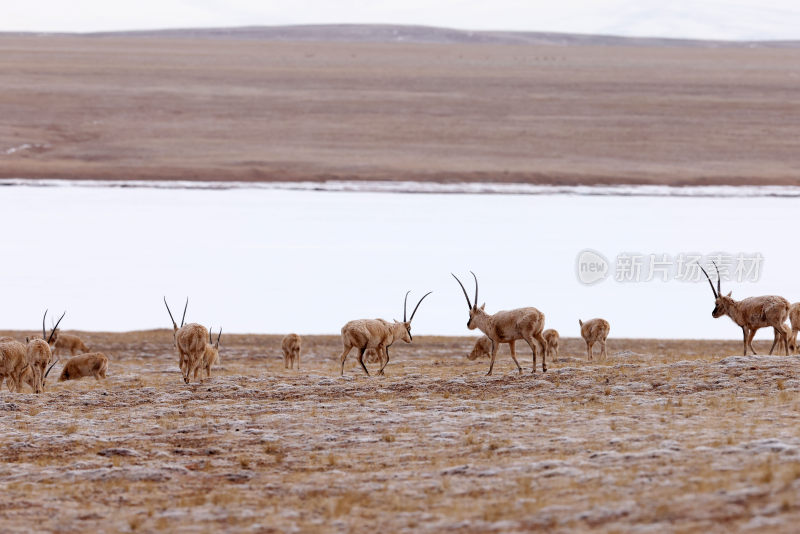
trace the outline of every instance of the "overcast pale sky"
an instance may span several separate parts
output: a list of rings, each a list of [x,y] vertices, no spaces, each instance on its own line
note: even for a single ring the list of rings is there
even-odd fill
[[[796,0],[559,0],[495,0],[491,2],[479,0],[297,0],[292,2],[255,0],[114,0],[5,0],[0,18],[0,31],[75,32],[141,29],[303,24],[364,23],[418,24],[453,28],[590,33],[619,35],[741,40],[760,39],[800,39],[800,3]]]

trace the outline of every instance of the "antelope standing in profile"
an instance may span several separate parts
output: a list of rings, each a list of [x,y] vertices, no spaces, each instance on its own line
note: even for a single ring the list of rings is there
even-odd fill
[[[544,314],[537,309],[532,307],[521,308],[489,314],[485,311],[485,303],[478,308],[478,283],[476,275],[470,271],[475,281],[475,288],[474,303],[470,301],[467,293],[462,283],[455,275],[451,273],[461,287],[468,304],[469,316],[467,327],[471,330],[478,328],[492,341],[492,348],[490,364],[487,376],[491,375],[500,343],[509,343],[512,358],[521,375],[522,369],[515,356],[515,341],[523,338],[532,350],[533,366],[532,373],[535,373],[538,349],[542,351],[542,369],[545,373],[547,369],[545,353],[546,343],[542,334],[545,318]]]
[[[343,375],[345,361],[352,348],[359,348],[359,362],[365,373],[369,376],[369,373],[364,363],[364,353],[369,349],[375,349],[381,358],[381,367],[378,374],[384,376],[384,369],[389,361],[388,349],[396,340],[401,340],[407,343],[411,343],[413,339],[411,333],[411,323],[420,304],[432,292],[428,292],[419,300],[412,313],[411,317],[407,319],[407,298],[410,291],[405,294],[404,305],[404,313],[402,322],[395,321],[391,323],[382,319],[368,319],[354,320],[347,323],[342,327],[341,331],[343,346],[343,351],[341,355],[341,375]]]
[[[700,266],[710,285],[715,298],[715,306],[711,317],[718,318],[725,314],[743,329],[743,353],[746,357],[748,346],[755,356],[756,352],[752,346],[752,340],[757,330],[763,327],[773,327],[777,336],[788,355],[788,334],[785,330],[784,324],[789,314],[790,303],[783,297],[771,295],[746,298],[740,301],[734,300],[731,296],[732,292],[722,296],[721,290],[719,269],[713,261],[717,274],[717,285],[716,290],[706,271]],[[772,354],[775,343],[769,353]]]
[[[91,350],[77,335],[64,333],[57,333],[57,339],[55,339],[55,346],[52,354],[55,356],[61,351],[69,351],[70,355],[73,356],[77,353],[87,353]]]
[[[553,329],[545,329],[542,334],[545,340],[546,344],[545,355],[554,359],[558,357],[559,343],[560,338],[557,330]]]
[[[299,370],[301,345],[301,337],[294,333],[290,333],[285,336],[282,341],[282,349],[285,368],[289,369],[293,369],[296,361],[298,371]]]
[[[219,344],[222,331],[221,327],[216,342],[214,343],[211,336],[211,328],[209,328],[209,340],[206,346],[202,361],[201,370],[201,380],[202,378],[202,371],[205,370],[207,379],[211,377],[210,368],[219,362]]]
[[[63,313],[61,317],[51,331],[49,337],[47,336],[45,322],[47,311],[46,311],[43,318],[42,329],[42,338],[36,337],[26,339],[27,343],[26,348],[26,358],[28,363],[32,368],[34,384],[33,388],[35,393],[42,393],[44,386],[44,381],[46,368],[50,363],[52,357],[51,344],[58,326],[66,313]]]
[[[173,331],[174,345],[177,349],[179,353],[179,366],[182,372],[184,378],[184,382],[188,384],[190,381],[190,376],[193,372],[196,380],[197,372],[202,363],[205,353],[207,344],[206,339],[209,338],[209,333],[205,327],[199,324],[195,323],[184,324],[185,316],[188,305],[188,299],[187,297],[180,328],[177,325],[171,313],[165,297],[164,302],[173,324]]]
[[[92,376],[98,381],[102,378],[105,379],[108,366],[108,357],[102,353],[96,352],[94,353],[87,353],[71,358],[65,363],[59,378],[59,382],[78,379],[85,377]]]
[[[585,341],[587,349],[588,360],[593,360],[592,348],[595,343],[600,343],[600,355],[603,359],[607,358],[606,340],[610,331],[610,326],[609,322],[601,318],[594,318],[584,322],[579,319],[579,323],[581,330],[581,336]]]

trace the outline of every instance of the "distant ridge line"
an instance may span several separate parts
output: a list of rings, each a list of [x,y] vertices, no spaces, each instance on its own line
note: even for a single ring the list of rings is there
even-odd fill
[[[650,37],[627,37],[608,35],[592,35],[565,33],[500,31],[475,31],[413,25],[360,24],[323,25],[257,26],[225,28],[198,28],[79,33],[4,32],[0,35],[72,36],[102,38],[115,37],[197,39],[255,40],[301,42],[353,42],[376,43],[543,45],[556,46],[651,46],[696,47],[778,47],[793,48],[800,47],[800,41],[739,41],[705,40]]]

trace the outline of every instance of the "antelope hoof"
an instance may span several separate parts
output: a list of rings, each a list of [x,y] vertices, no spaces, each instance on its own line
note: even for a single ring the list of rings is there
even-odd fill
[[[518,372],[519,374],[523,374],[523,369],[520,367],[518,367]]]
[[[545,367],[543,367],[543,373],[546,373],[547,372],[547,368]]]
[[[189,384],[190,381],[188,377],[184,377],[184,382],[187,384]]]

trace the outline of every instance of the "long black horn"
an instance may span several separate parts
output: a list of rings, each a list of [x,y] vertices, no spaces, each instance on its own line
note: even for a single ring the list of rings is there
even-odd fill
[[[212,337],[211,333],[212,327],[209,327],[208,332],[209,330],[209,344],[213,343],[212,342]]]
[[[45,321],[48,310],[46,310],[43,317],[42,329],[43,335],[42,334],[42,339],[45,339],[47,334],[46,333]]]
[[[424,299],[425,298],[433,292],[431,291],[426,294],[421,298],[416,306],[413,311],[410,320],[409,318],[409,322],[413,321],[414,316],[419,306]]]
[[[715,267],[718,276],[717,287],[717,292],[718,296],[721,295],[721,288],[720,286],[721,278],[718,267],[717,267],[715,262],[712,259],[712,263]]]
[[[218,348],[222,332],[222,328],[220,326],[220,329],[217,340],[215,346],[216,347]]]
[[[188,297],[187,297],[183,314],[181,323],[181,327],[185,326],[184,325],[184,323],[186,311],[188,307]]]
[[[457,281],[461,287],[462,290],[464,294],[466,300],[468,304],[468,308],[472,310],[473,306],[463,285],[457,277],[452,273],[451,274]]]
[[[60,357],[53,362],[47,370],[44,376],[45,380],[46,379],[52,369],[60,359]]]
[[[173,316],[172,315],[166,300],[166,298],[164,295],[164,302],[167,309],[170,317],[172,321],[174,328],[178,329],[177,328],[177,324],[176,324]]]
[[[698,265],[705,275],[708,280],[709,283],[715,298],[715,299],[719,297],[710,278],[704,268],[698,263]]]
[[[408,290],[404,298],[404,309],[403,322],[406,322],[407,314],[407,298],[410,293]]]
[[[478,298],[478,283],[477,278],[474,272],[470,271],[475,281],[475,292],[474,303],[474,307],[477,308]]]
[[[48,345],[49,345],[58,326],[65,315],[66,312],[65,311],[56,323],[56,324],[53,328],[47,341]]]

